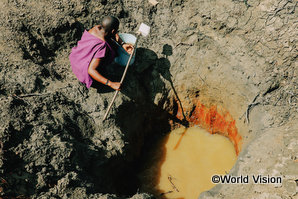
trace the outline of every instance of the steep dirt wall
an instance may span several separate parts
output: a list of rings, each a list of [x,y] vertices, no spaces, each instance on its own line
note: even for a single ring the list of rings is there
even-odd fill
[[[2,0],[0,4],[0,105],[1,109],[0,136],[1,143],[0,158],[1,195],[4,197],[29,196],[36,198],[62,197],[67,198],[117,198],[121,197],[150,198],[149,194],[137,193],[138,181],[134,176],[138,158],[147,140],[160,136],[179,124],[179,107],[185,116],[190,118],[199,102],[208,108],[216,107],[220,113],[228,112],[234,122],[242,141],[238,160],[230,174],[235,176],[250,174],[277,175],[283,177],[283,184],[274,185],[262,185],[255,184],[243,185],[217,185],[213,189],[202,194],[199,198],[291,198],[296,194],[297,162],[295,143],[297,139],[297,62],[296,32],[297,2],[288,0],[282,1],[269,0],[237,1],[203,0],[160,1],[155,7],[146,1],[124,1],[120,0],[106,1],[72,0],[48,1]],[[151,26],[151,33],[149,38],[141,38],[135,64],[130,68],[122,90],[115,103],[108,119],[102,122],[102,118],[113,95],[111,91],[104,87],[87,89],[79,83],[71,71],[68,58],[71,49],[80,38],[82,31],[98,23],[103,15],[116,15],[121,21],[120,32],[135,32],[139,23],[144,22]],[[117,80],[123,71],[116,64],[107,69],[111,78]]]

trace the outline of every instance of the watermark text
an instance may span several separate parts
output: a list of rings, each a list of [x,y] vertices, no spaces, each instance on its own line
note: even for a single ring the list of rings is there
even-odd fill
[[[259,184],[278,184],[282,183],[282,177],[280,176],[261,175],[242,175],[238,176],[226,175],[213,175],[211,178],[212,183],[217,184],[246,184],[250,183]]]

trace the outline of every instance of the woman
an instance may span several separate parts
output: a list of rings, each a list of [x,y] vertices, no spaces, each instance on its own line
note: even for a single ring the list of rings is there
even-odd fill
[[[117,33],[119,28],[119,20],[115,17],[109,16],[104,18],[101,24],[95,26],[91,29],[89,31],[85,30],[80,41],[79,40],[77,46],[73,48],[69,57],[72,68],[72,70],[79,80],[80,81],[85,84],[87,88],[90,88],[94,80],[106,85],[116,90],[120,90],[120,82],[113,82],[109,80],[100,74],[97,69],[100,67],[103,67],[110,64],[114,59],[116,55],[115,46],[115,42],[116,42],[125,49],[128,53],[132,53],[133,46],[129,44],[125,44],[121,39]]]

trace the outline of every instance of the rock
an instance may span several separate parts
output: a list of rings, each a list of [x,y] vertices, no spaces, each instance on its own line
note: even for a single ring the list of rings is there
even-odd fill
[[[287,180],[283,182],[283,187],[285,187],[285,188],[289,194],[293,196],[293,195],[297,194],[297,185],[295,181],[293,180]]]

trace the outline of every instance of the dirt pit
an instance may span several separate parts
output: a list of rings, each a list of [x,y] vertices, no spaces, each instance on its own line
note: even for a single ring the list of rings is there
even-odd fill
[[[0,4],[0,106],[0,197],[5,198],[29,197],[33,199],[64,198],[121,198],[146,199],[153,198],[149,193],[139,192],[139,183],[136,176],[141,164],[154,143],[166,133],[186,123],[191,127],[197,125],[212,134],[220,134],[230,139],[237,155],[236,163],[228,174],[237,177],[242,175],[282,176],[282,183],[276,184],[219,184],[200,194],[199,199],[260,198],[290,199],[297,196],[297,107],[297,50],[296,31],[297,1],[252,0],[248,1],[195,0],[161,1],[154,6],[147,1],[136,0],[132,1],[80,1],[76,0],[62,1],[46,1],[2,0]],[[104,15],[116,15],[121,23],[119,32],[133,33],[143,21],[152,29],[149,37],[139,39],[135,63],[130,67],[121,90],[106,121],[102,119],[115,92],[105,87],[87,89],[80,83],[72,72],[68,57],[71,50],[80,39],[83,32],[98,24]],[[123,70],[108,68],[107,72],[111,81],[120,81]]]
[[[168,134],[162,139],[160,141],[148,157],[150,157],[145,170],[139,175],[142,183],[142,191],[152,193],[158,198],[197,198],[201,192],[211,189],[214,185],[211,180],[212,176],[216,174],[223,175],[229,172],[236,161],[237,157],[236,152],[232,143],[228,138],[218,134],[210,134],[205,130],[197,126],[189,128],[182,127],[174,130]]]

